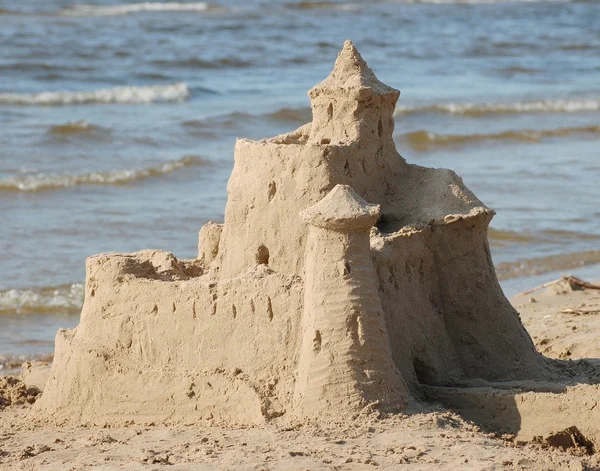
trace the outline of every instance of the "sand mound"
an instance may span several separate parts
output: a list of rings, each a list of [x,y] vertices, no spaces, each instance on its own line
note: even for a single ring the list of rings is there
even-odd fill
[[[9,375],[4,376],[0,376],[0,411],[7,407],[31,404],[35,402],[40,392],[40,390],[34,387],[27,387],[25,383],[19,378]]]
[[[229,182],[224,224],[209,223],[201,229],[198,259],[182,261],[163,251],[100,255],[88,258],[85,299],[79,327],[57,333],[55,359],[43,397],[36,406],[37,413],[65,422],[105,424],[152,423],[178,424],[211,423],[246,425],[314,416],[345,420],[366,411],[397,412],[425,396],[461,408],[468,400],[480,409],[491,397],[506,408],[508,384],[555,381],[577,375],[538,354],[518,315],[500,290],[488,248],[487,227],[494,213],[475,197],[453,171],[409,165],[397,152],[392,137],[398,91],[379,82],[350,41],[346,42],[329,77],[309,91],[314,119],[294,132],[261,141],[237,140],[235,148],[235,165]],[[482,422],[496,423],[480,414]]]

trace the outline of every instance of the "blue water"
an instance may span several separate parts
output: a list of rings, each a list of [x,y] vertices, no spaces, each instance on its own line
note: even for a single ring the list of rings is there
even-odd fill
[[[598,203],[600,165],[600,2],[541,1],[537,2],[445,2],[280,2],[219,0],[215,2],[141,3],[98,0],[87,3],[66,0],[0,2],[0,358],[51,353],[55,329],[77,324],[86,256],[103,251],[133,251],[145,248],[164,248],[183,258],[195,257],[198,228],[208,220],[221,220],[226,199],[226,183],[233,164],[233,147],[236,136],[257,139],[287,132],[311,119],[305,91],[328,75],[344,39],[351,38],[381,80],[403,91],[395,118],[398,151],[413,164],[454,169],[486,204],[498,211],[490,233],[494,260],[508,294],[569,272],[600,279],[600,207]]]

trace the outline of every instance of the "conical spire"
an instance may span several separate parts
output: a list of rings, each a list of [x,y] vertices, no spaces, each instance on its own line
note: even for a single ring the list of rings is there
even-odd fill
[[[322,94],[342,89],[350,91],[354,90],[358,91],[367,89],[380,96],[387,95],[399,95],[399,91],[380,82],[364,60],[354,45],[350,40],[346,40],[340,53],[339,53],[332,72],[328,77],[309,91],[309,97],[314,98]]]
[[[307,223],[317,226],[329,229],[343,231],[367,231],[374,225],[378,218],[380,213],[380,206],[376,204],[372,204],[368,203],[362,198],[348,185],[343,185],[337,184],[321,201],[301,212],[300,216]]]
[[[310,141],[314,143],[336,145],[352,142],[372,143],[378,146],[382,144],[393,145],[392,136],[394,125],[393,114],[400,92],[380,82],[361,56],[351,41],[347,40],[338,56],[331,74],[308,92],[311,101],[313,116],[310,137]]]

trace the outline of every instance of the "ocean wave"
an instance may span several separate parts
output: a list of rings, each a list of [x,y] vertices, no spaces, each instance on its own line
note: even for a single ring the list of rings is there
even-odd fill
[[[145,168],[117,170],[104,172],[95,172],[80,174],[67,174],[39,173],[7,178],[0,181],[0,191],[8,191],[31,192],[64,188],[82,185],[120,185],[132,183],[136,181],[168,174],[180,168],[207,164],[205,160],[195,156],[186,156],[178,160],[168,161],[158,165]]]
[[[95,104],[146,104],[158,102],[182,102],[190,96],[190,91],[185,83],[180,82],[168,85],[141,86],[135,87],[120,87],[103,89],[92,91],[71,92],[67,91],[45,92],[30,94],[22,94],[0,93],[0,104],[9,105],[26,105],[49,106]]]
[[[396,118],[405,115],[413,115],[431,113],[454,114],[469,116],[478,116],[496,114],[538,113],[551,112],[569,112],[600,111],[600,98],[598,99],[572,100],[546,100],[510,103],[453,103],[419,106],[410,106],[398,105],[394,114]],[[283,108],[260,115],[238,112],[230,113],[229,118],[262,118],[280,121],[290,121],[302,123],[310,122],[312,118],[312,112],[310,107],[302,107],[298,108]],[[597,132],[598,126],[590,126],[591,131],[573,131],[576,132]],[[575,129],[589,129],[584,127]]]
[[[205,2],[141,2],[112,5],[108,6],[86,4],[69,6],[57,12],[51,13],[63,16],[83,17],[90,16],[119,16],[140,13],[183,12],[193,13],[216,12],[225,12],[229,10],[221,5]],[[409,4],[463,5],[491,4],[502,3],[565,3],[578,2],[587,0],[384,0],[384,3]],[[287,3],[285,7],[296,10],[323,10],[354,11],[366,8],[367,3],[320,0],[314,1],[300,1]],[[24,13],[21,11],[0,9],[0,15],[19,15]]]
[[[507,3],[566,3],[578,0],[384,0],[384,3],[409,4],[432,4],[443,5],[484,4]],[[345,2],[339,2],[323,0],[324,1],[301,1],[287,4],[288,8],[300,10],[329,9],[347,11],[351,11],[360,9],[366,7],[365,3]]]
[[[361,5],[354,3],[348,3],[325,1],[299,1],[301,2],[287,4],[287,7],[292,9],[301,10],[328,9],[332,10],[351,11],[361,9]]]
[[[562,244],[570,244],[574,241],[600,241],[600,235],[579,232],[575,231],[559,230],[545,230],[533,233],[529,232],[518,232],[514,231],[489,228],[488,233],[488,237],[491,244],[497,246],[503,246],[516,243],[527,244],[539,243]]]
[[[480,116],[498,114],[543,113],[552,113],[565,112],[569,113],[600,110],[600,99],[575,99],[573,100],[543,100],[506,103],[450,103],[419,106],[406,106],[400,105],[396,107],[395,116],[417,114],[434,113],[453,114],[469,116]]]
[[[235,120],[261,119],[278,122],[306,123],[311,121],[312,117],[312,113],[311,108],[289,108],[285,107],[279,109],[261,114],[253,114],[241,112],[233,112],[226,116],[228,119]]]
[[[396,118],[406,115],[413,115],[431,113],[459,114],[476,116],[486,114],[503,113],[558,111],[568,112],[600,110],[600,101],[589,100],[578,102],[537,102],[513,104],[448,104],[425,106],[420,107],[398,106],[395,113]],[[509,131],[498,133],[463,135],[449,135],[432,133],[425,130],[421,130],[399,136],[404,138],[413,146],[420,149],[426,147],[463,144],[472,142],[497,139],[516,140],[527,142],[536,142],[547,137],[558,137],[573,134],[593,134],[600,133],[600,125],[587,126],[546,130],[533,130]],[[225,128],[235,128],[249,122],[260,122],[264,121],[295,124],[303,124],[311,121],[312,115],[311,108],[307,107],[289,108],[285,107],[259,114],[238,111],[226,114],[213,116],[199,120],[184,121],[183,125],[190,128],[208,128],[212,131]]]
[[[152,61],[153,64],[161,67],[178,68],[203,69],[214,69],[237,68],[244,68],[252,66],[252,62],[236,58],[223,58],[212,60],[205,60],[198,58],[189,58],[187,59],[159,60]]]
[[[589,251],[561,254],[529,259],[524,259],[512,262],[499,263],[496,267],[496,271],[499,280],[538,275],[558,271],[568,270],[590,265],[600,264],[600,250],[591,250]]]
[[[191,135],[204,138],[217,136],[225,130],[240,132],[247,126],[264,125],[265,122],[278,124],[295,125],[307,123],[311,120],[311,108],[282,108],[280,109],[262,114],[255,114],[244,112],[236,112],[208,117],[203,119],[187,120],[181,123]]]
[[[49,132],[53,133],[62,134],[75,134],[88,132],[97,128],[84,120],[79,121],[75,121],[60,125],[55,125],[50,127]]]
[[[514,75],[530,75],[540,73],[541,71],[540,69],[518,66],[510,66],[502,68],[496,69],[500,74],[513,76]]]
[[[0,291],[0,315],[13,314],[75,314],[79,313],[83,304],[84,296],[84,285],[77,283],[51,287],[30,288],[22,289],[11,289]]]
[[[72,137],[102,137],[102,135],[108,133],[110,130],[91,124],[83,119],[79,121],[74,121],[63,124],[51,126],[48,130],[48,134],[56,138],[61,139]]]
[[[537,235],[528,233],[522,233],[514,231],[504,230],[489,228],[488,231],[488,238],[491,245],[502,246],[515,243],[531,243],[540,242],[540,239]]]
[[[278,121],[286,122],[305,123],[310,122],[312,118],[312,112],[310,108],[283,108],[264,115],[266,118]]]
[[[540,141],[544,138],[555,137],[566,137],[575,134],[596,134],[600,133],[600,125],[593,125],[591,126],[574,127],[543,130],[530,130],[508,131],[496,133],[489,133],[460,135],[438,134],[422,130],[411,132],[400,136],[415,150],[419,152],[424,152],[436,147],[457,146],[493,140],[504,141],[515,141],[536,143]]]
[[[594,49],[598,49],[600,46],[599,44],[581,43],[571,43],[569,44],[559,45],[559,49],[566,51],[578,51]]]
[[[143,12],[205,12],[212,9],[216,9],[217,7],[205,2],[183,3],[185,2],[143,2],[139,3],[121,4],[108,6],[90,5],[85,4],[68,7],[60,12],[61,15],[70,16],[115,16]]]

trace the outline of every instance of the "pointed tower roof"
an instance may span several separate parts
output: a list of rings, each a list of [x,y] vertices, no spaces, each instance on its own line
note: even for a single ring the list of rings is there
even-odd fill
[[[329,94],[334,91],[340,90],[353,91],[369,90],[378,95],[400,95],[399,91],[380,82],[364,60],[354,45],[350,40],[346,40],[342,49],[337,58],[333,70],[329,76],[319,84],[313,87],[308,93],[310,98],[314,98],[322,94]]]
[[[372,204],[368,203],[363,199],[348,185],[340,185],[338,184],[319,202],[301,212],[300,217],[305,222],[322,228],[344,231],[367,231],[374,225],[378,218],[380,213],[380,206],[376,204]]]

